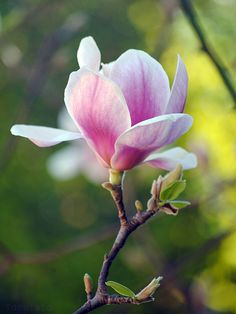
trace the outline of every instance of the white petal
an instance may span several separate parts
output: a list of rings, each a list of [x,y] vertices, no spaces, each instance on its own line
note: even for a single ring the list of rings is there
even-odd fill
[[[115,61],[112,61],[112,62],[105,64],[102,63],[102,69],[100,70],[101,74],[102,74],[107,77],[109,78],[113,67],[115,63]]]
[[[53,177],[59,180],[67,180],[72,178],[79,174],[82,170],[83,164],[85,161],[83,150],[84,149],[80,150],[80,145],[70,145],[65,148],[64,148],[53,154],[52,154],[48,160],[47,165],[48,171],[51,175]]]
[[[52,146],[64,141],[68,141],[77,139],[82,138],[82,137],[81,133],[77,132],[71,132],[59,129],[52,128],[48,127],[39,126],[25,125],[14,125],[10,130],[13,135],[19,136],[27,138],[33,142],[35,144],[40,147],[45,147]]]
[[[183,112],[187,96],[188,86],[188,76],[185,64],[183,62],[180,56],[178,54],[178,59],[175,77],[174,80],[171,91],[171,94],[167,105],[165,111],[166,114],[171,113],[181,113]]]
[[[86,67],[91,70],[98,71],[99,71],[101,59],[101,54],[99,49],[93,37],[89,36],[84,38],[83,38],[80,43],[77,53],[77,58],[80,68],[85,67]]]
[[[197,165],[197,158],[195,154],[187,152],[187,151],[180,147],[176,147],[171,149],[170,149],[163,152],[151,154],[145,161],[144,159],[144,163],[146,162],[152,165],[152,166],[167,170],[172,170],[178,165],[176,164],[181,164],[184,170],[195,168]]]

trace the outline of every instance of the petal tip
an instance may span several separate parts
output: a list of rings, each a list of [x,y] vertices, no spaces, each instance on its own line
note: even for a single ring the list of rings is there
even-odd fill
[[[101,54],[96,42],[92,36],[87,36],[82,39],[80,43],[79,47],[77,51],[77,60],[80,67],[80,68],[85,67],[87,67],[96,71],[98,71],[100,66],[101,58]]]
[[[12,126],[10,130],[11,134],[17,136],[21,135],[20,134],[20,131],[22,127],[23,126],[24,128],[24,125],[18,124],[16,124]]]
[[[10,133],[13,135],[17,135],[15,133],[15,128],[16,130],[15,125],[13,125],[10,129]]]

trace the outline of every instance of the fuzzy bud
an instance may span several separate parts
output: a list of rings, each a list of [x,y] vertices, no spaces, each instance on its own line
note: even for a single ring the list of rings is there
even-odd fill
[[[143,211],[143,207],[142,203],[138,200],[135,201],[135,206],[137,210],[137,212],[139,212]]]
[[[159,278],[154,278],[146,287],[137,294],[135,296],[136,300],[141,303],[143,302],[152,301],[153,299],[153,295],[156,291],[157,289],[160,285],[160,279],[161,281],[163,277],[157,277]]]
[[[178,164],[175,169],[170,172],[163,178],[162,183],[162,188],[161,186],[162,191],[166,189],[170,186],[177,181],[182,179],[183,171],[182,165],[180,164]]]
[[[85,291],[87,295],[90,295],[91,294],[93,289],[92,278],[86,273],[84,276],[84,281]]]

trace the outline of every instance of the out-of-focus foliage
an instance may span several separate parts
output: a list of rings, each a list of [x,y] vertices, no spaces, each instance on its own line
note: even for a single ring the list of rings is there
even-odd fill
[[[236,219],[236,116],[231,98],[216,69],[207,55],[202,51],[198,40],[177,1],[131,0],[70,1],[60,0],[43,1],[21,0],[0,0],[0,89],[1,95],[0,122],[0,171],[0,313],[32,314],[37,313],[72,313],[85,299],[82,277],[86,271],[96,280],[104,254],[109,248],[113,239],[112,230],[116,231],[116,212],[107,192],[81,175],[72,180],[59,182],[50,177],[46,169],[46,163],[49,157],[61,147],[39,149],[27,140],[13,138],[9,132],[10,126],[15,122],[56,126],[58,114],[63,105],[63,93],[70,72],[78,68],[76,54],[79,42],[84,36],[93,35],[101,49],[103,61],[108,62],[116,58],[124,51],[130,48],[142,49],[150,53],[161,62],[169,74],[172,83],[176,64],[176,53],[180,54],[186,63],[189,75],[189,94],[186,109],[194,118],[194,128],[178,143],[199,155],[199,168],[184,173],[188,183],[184,198],[192,201],[192,206],[181,211],[177,217],[161,215],[133,235],[112,267],[109,280],[122,282],[134,291],[138,291],[155,276],[164,275],[156,302],[140,306],[117,306],[99,309],[97,313],[188,313],[194,314],[213,313],[236,314],[236,233],[235,229]],[[218,54],[230,73],[234,78],[236,62],[235,5],[234,0],[192,0],[208,43]],[[125,183],[127,208],[134,213],[134,199],[148,200],[151,181],[159,175],[158,170],[145,167],[140,167],[127,174]],[[41,255],[41,259],[29,260],[30,256],[46,250],[58,252],[58,256]],[[111,227],[106,238],[100,241],[101,232],[106,226]],[[74,245],[84,236],[83,249],[74,250]]]

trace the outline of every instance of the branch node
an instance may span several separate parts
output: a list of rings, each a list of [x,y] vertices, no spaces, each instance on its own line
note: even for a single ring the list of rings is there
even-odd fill
[[[114,188],[112,184],[109,182],[104,182],[103,184],[102,182],[102,187],[107,190],[111,192],[112,192]]]

